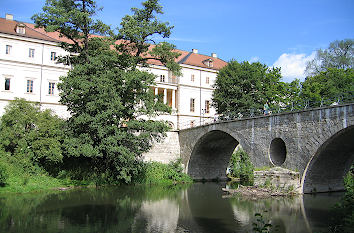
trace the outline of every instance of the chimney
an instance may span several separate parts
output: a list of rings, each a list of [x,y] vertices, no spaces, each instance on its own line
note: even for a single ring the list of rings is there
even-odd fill
[[[8,20],[11,20],[12,22],[13,18],[13,15],[11,14],[6,13],[5,17],[7,21]]]
[[[198,50],[196,49],[192,49],[192,51],[194,54],[198,54]]]
[[[211,55],[213,58],[217,58],[217,54],[215,53],[211,53]]]

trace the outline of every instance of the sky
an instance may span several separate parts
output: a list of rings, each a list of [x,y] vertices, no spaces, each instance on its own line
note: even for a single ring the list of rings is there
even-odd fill
[[[258,61],[271,67],[281,67],[283,81],[289,82],[297,78],[304,81],[306,62],[313,59],[317,49],[326,49],[334,40],[354,39],[354,0],[209,0],[159,0],[165,14],[158,16],[160,20],[174,26],[171,36],[167,41],[176,45],[178,49],[189,51],[196,48],[200,54],[210,55],[212,53],[216,53],[218,57],[225,61],[236,60],[240,62],[245,61],[254,62]],[[102,11],[98,13],[96,17],[115,28],[119,26],[122,17],[131,13],[131,7],[141,7],[142,0],[96,0],[97,4],[103,7]],[[15,20],[32,23],[31,16],[42,11],[45,0],[0,0],[0,17],[5,17],[6,13],[13,14]]]

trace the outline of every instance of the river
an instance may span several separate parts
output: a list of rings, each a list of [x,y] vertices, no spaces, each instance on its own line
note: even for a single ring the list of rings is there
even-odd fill
[[[255,213],[262,213],[264,220],[270,220],[273,228],[277,228],[279,232],[326,232],[330,216],[329,210],[339,199],[344,194],[340,193],[308,195],[290,198],[278,198],[259,200],[248,200],[238,197],[228,198],[220,189],[226,185],[222,183],[197,183],[187,186],[127,186],[95,188],[79,188],[71,190],[47,193],[43,192],[27,194],[0,194],[0,232],[33,232],[37,233],[66,232],[78,233],[95,232],[200,232],[252,232],[252,224],[255,220]]]

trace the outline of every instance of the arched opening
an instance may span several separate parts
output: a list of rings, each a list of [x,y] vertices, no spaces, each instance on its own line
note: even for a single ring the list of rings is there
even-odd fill
[[[285,142],[280,138],[276,138],[274,139],[273,139],[270,145],[270,159],[273,164],[277,166],[278,166],[282,165],[285,161],[286,157],[286,152],[287,154]]]
[[[319,192],[340,191],[344,189],[343,178],[350,168],[354,160],[354,145],[353,141],[354,135],[354,126],[351,126],[338,132],[325,142],[318,150],[306,168],[303,177],[303,193]]]
[[[199,140],[196,144],[193,150],[188,166],[188,174],[195,180],[201,180],[226,179],[226,171],[231,155],[238,144],[238,141],[236,140],[230,135],[222,131],[217,130],[209,132],[201,138]]]

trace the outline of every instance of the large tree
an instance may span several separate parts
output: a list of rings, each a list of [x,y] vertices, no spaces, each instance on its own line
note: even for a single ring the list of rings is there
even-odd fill
[[[327,70],[323,71],[316,75],[307,77],[305,81],[302,84],[302,88],[301,95],[302,99],[305,99],[311,101],[313,106],[319,106],[323,100],[327,101],[329,103],[340,101],[344,98],[344,100],[353,96],[354,92],[354,70],[350,68],[343,70],[345,69],[328,68]]]
[[[216,82],[214,86],[215,89],[213,95],[213,105],[216,109],[218,114],[237,116],[239,113],[244,114],[248,114],[252,111],[261,111],[261,110],[266,102],[272,108],[273,108],[283,102],[284,96],[285,84],[280,82],[281,76],[279,68],[269,68],[265,65],[258,62],[254,63],[250,63],[246,61],[241,63],[233,60],[229,62],[230,63],[219,71]]]
[[[154,84],[155,76],[150,73],[142,71],[136,66],[147,66],[147,59],[155,59],[167,65],[175,73],[179,73],[179,67],[173,60],[179,55],[173,51],[174,46],[164,43],[156,46],[151,49],[148,43],[154,35],[169,36],[171,28],[165,23],[158,22],[155,14],[162,13],[160,4],[155,0],[144,1],[142,9],[133,9],[134,15],[123,17],[122,26],[118,35],[112,38],[91,37],[80,29],[76,34],[83,36],[75,46],[79,46],[79,58],[84,53],[85,62],[77,61],[67,76],[61,77],[61,82],[58,86],[61,91],[61,103],[66,105],[72,115],[68,121],[70,139],[66,143],[68,154],[72,157],[87,158],[99,176],[108,178],[115,182],[119,181],[130,182],[132,177],[138,173],[139,158],[141,154],[149,149],[153,141],[159,138],[168,128],[165,122],[151,120],[156,114],[170,110],[167,106],[157,101],[151,88]],[[72,3],[79,2],[95,5],[95,1],[52,0],[47,2],[46,8],[48,12],[55,12],[58,4],[68,6],[68,11],[85,11],[82,5]],[[91,30],[105,31],[106,26],[99,24],[86,24]],[[83,22],[70,18],[70,28],[80,28]],[[66,26],[63,24],[63,29],[59,28],[61,33],[66,36]],[[90,11],[82,15],[93,15],[95,11]],[[118,45],[114,45],[117,38],[122,39]],[[61,25],[61,19],[57,17],[57,24]],[[47,24],[38,24],[45,28]],[[52,13],[46,16],[42,18],[51,17]]]
[[[316,56],[313,60],[308,62],[306,69],[306,73],[311,76],[317,75],[325,71],[329,68],[344,69],[354,69],[354,39],[344,39],[346,40],[335,41],[330,44],[328,48],[323,50],[319,48],[316,52]]]

